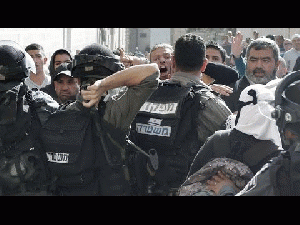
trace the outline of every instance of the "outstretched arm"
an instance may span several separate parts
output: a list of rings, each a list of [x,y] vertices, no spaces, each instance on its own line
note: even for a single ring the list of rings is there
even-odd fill
[[[101,80],[96,81],[93,85],[87,87],[87,90],[82,90],[81,93],[83,100],[89,102],[83,102],[83,106],[89,108],[93,106],[98,104],[100,100],[102,95],[108,91],[108,90],[123,86],[127,86],[127,87],[139,85],[144,79],[153,74],[159,71],[158,67],[156,63],[146,64],[141,65],[133,66],[127,69],[118,72]]]
[[[231,51],[235,58],[240,58],[241,55],[243,50],[242,42],[243,40],[243,36],[241,32],[239,30],[236,35],[233,39],[231,47]]]

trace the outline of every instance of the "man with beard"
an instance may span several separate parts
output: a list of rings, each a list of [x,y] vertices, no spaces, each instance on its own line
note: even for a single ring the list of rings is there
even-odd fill
[[[233,93],[229,96],[224,96],[224,100],[233,113],[237,111],[237,105],[239,97],[242,91],[248,86],[254,84],[262,84],[264,85],[270,81],[276,79],[276,71],[278,70],[279,62],[279,55],[280,51],[277,44],[273,41],[267,38],[259,38],[250,43],[247,49],[246,54],[246,68],[245,75],[241,79],[236,82],[233,88]],[[234,55],[235,59],[241,57]]]
[[[71,75],[71,71],[68,67],[68,63],[64,63],[59,66],[54,74],[53,79],[53,83],[54,87],[57,97],[57,102],[61,104],[63,104],[69,101],[75,101],[80,91],[80,80],[79,78],[75,78]]]
[[[79,92],[79,87],[78,83],[80,82],[76,77],[76,79],[69,75],[65,74],[70,72],[61,73],[65,75],[63,75],[58,76],[60,72],[68,70],[66,65],[72,61],[72,57],[71,55],[67,50],[63,49],[59,49],[55,51],[51,57],[49,68],[49,72],[51,77],[51,84],[49,84],[45,87],[40,90],[48,94],[55,100],[60,104],[62,104],[70,100],[72,100],[76,99],[76,96]],[[66,95],[62,95],[62,91],[60,90],[66,90],[66,92],[70,92]],[[55,71],[60,67],[59,72]],[[67,64],[62,67],[61,66],[61,64]]]

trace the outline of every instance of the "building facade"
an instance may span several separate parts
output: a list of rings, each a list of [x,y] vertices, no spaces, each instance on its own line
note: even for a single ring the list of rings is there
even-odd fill
[[[96,28],[97,30],[96,38],[97,42],[98,43],[106,46],[113,50],[117,49],[118,48],[122,48],[126,50],[127,49],[126,42],[127,37],[128,39],[127,32],[127,28]]]
[[[10,40],[14,41],[18,43],[24,47],[32,43],[37,43],[43,46],[47,56],[51,55],[54,51],[60,48],[64,48],[68,50],[73,54],[75,54],[84,47],[89,44],[96,43],[102,44],[108,47],[113,50],[119,47],[126,49],[126,32],[127,28],[0,28],[0,40]]]
[[[127,48],[129,52],[134,52],[138,48],[142,52],[149,52],[150,50],[155,44],[164,43],[170,44],[174,46],[177,39],[184,34],[188,33],[192,33],[200,35],[205,40],[214,40],[221,43],[226,35],[228,34],[228,31],[231,31],[235,36],[236,28],[129,28],[130,37],[128,40],[128,48]]]
[[[253,32],[256,31],[259,33],[259,36],[266,36],[270,34],[275,35],[283,35],[285,39],[286,38],[291,39],[294,34],[300,34],[300,28],[236,28],[237,31],[241,31],[242,35],[243,33],[244,38],[253,38]]]
[[[286,38],[290,38],[295,34],[300,32],[300,28],[0,28],[0,40],[12,40],[24,47],[32,43],[37,43],[42,45],[46,52],[47,56],[49,56],[56,50],[60,48],[68,49],[73,55],[87,45],[93,43],[98,43],[106,46],[113,50],[119,48],[123,48],[127,52],[134,53],[137,49],[143,53],[148,52],[156,44],[163,43],[167,43],[174,46],[177,39],[182,35],[188,33],[194,33],[199,35],[205,39],[203,40],[213,40],[222,43],[230,30],[234,36],[237,31],[241,31],[245,39],[248,37],[253,38],[253,31],[258,31],[259,36],[265,36],[269,34],[279,35],[280,34]]]

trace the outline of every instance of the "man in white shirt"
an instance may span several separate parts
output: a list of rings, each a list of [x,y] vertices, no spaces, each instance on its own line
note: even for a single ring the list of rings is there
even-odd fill
[[[31,74],[30,76],[25,79],[25,84],[31,89],[35,88],[39,90],[47,85],[51,83],[51,78],[50,76],[45,74],[44,67],[47,61],[44,50],[42,46],[36,43],[28,45],[25,49],[25,50],[33,59],[35,63],[36,69],[36,74],[32,73]]]
[[[293,48],[286,52],[283,57],[287,64],[288,72],[293,71],[293,69],[295,65],[297,58],[300,57],[300,34],[295,34],[292,38],[292,42]]]

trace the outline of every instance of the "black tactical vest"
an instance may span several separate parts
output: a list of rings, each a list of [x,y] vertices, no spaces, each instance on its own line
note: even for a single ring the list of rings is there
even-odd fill
[[[201,107],[200,97],[197,91],[203,89],[205,86],[183,87],[176,83],[164,82],[159,85],[159,87],[144,104],[139,111],[131,128],[135,130],[135,135],[137,139],[143,141],[138,141],[140,146],[145,150],[148,150],[154,148],[161,154],[173,152],[174,148],[180,148],[185,141],[188,135],[192,130],[196,131],[196,125],[198,117],[198,111]]]
[[[91,145],[84,144],[91,141],[90,137],[86,137],[87,128],[90,126],[91,120],[90,115],[75,111],[69,111],[59,110],[51,115],[47,121],[43,126],[41,134],[41,138],[43,142],[44,150],[46,154],[51,170],[55,175],[60,176],[66,175],[69,176],[77,174],[88,169],[90,164],[94,165],[95,156]]]
[[[130,139],[139,147],[150,154],[150,149],[155,149],[158,156],[158,166],[155,170],[155,175],[151,175],[158,184],[166,189],[173,188],[177,188],[184,180],[188,172],[191,163],[195,155],[198,151],[202,143],[198,139],[198,129],[197,131],[199,113],[204,107],[200,100],[202,91],[209,91],[204,85],[186,87],[176,83],[167,82],[161,83],[157,89],[144,104],[141,108],[132,124]],[[140,168],[136,173],[139,174],[144,168]],[[142,181],[144,184],[146,181]]]
[[[45,118],[55,106],[55,103],[51,106],[47,104],[51,102],[51,98],[47,100],[47,96],[40,92],[34,92],[28,91],[27,86],[21,83],[7,90],[1,91],[0,96],[0,186],[4,195],[17,194],[23,194],[25,195],[29,192],[39,191],[42,189],[46,190],[46,186],[50,183],[44,155],[42,152],[38,136],[41,125],[38,113],[39,111],[41,117]],[[1,85],[5,88],[5,84]]]
[[[72,191],[81,188],[94,186],[98,195],[124,195],[128,194],[128,187],[126,174],[125,155],[124,149],[125,145],[125,133],[111,126],[102,119],[102,111],[98,112],[98,110],[86,108],[76,102],[68,107],[63,108],[52,114],[42,128],[41,137],[48,160],[48,164],[53,177],[57,177],[57,185],[60,187],[65,187]],[[87,193],[89,195],[94,193]]]

